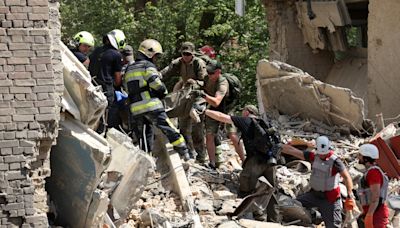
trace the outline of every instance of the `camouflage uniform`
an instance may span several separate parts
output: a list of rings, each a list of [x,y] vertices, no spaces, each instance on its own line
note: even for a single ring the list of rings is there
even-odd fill
[[[218,107],[214,107],[210,106],[209,109],[219,111],[225,113],[231,114],[232,110],[227,110],[225,103],[226,98],[229,94],[229,84],[226,78],[222,74],[216,82],[209,80],[207,75],[203,89],[209,95],[214,97],[218,94],[225,97],[223,99]],[[205,121],[206,129],[206,134],[212,134],[215,136],[217,136],[219,128],[222,123],[207,116]],[[218,144],[219,140],[215,140],[215,145],[217,146],[216,151],[216,163],[222,163],[221,153],[222,153],[221,149],[220,149]],[[227,134],[232,133],[236,133],[237,131],[236,127],[232,124],[225,124],[225,129]]]
[[[181,89],[186,86],[186,82],[190,79],[193,79],[197,81],[203,81],[207,74],[205,62],[201,59],[197,57],[193,56],[192,62],[187,63],[183,62],[182,57],[180,57],[172,61],[169,66],[165,67],[161,72],[163,79],[173,76],[180,75],[180,81],[175,84],[174,88],[174,92]],[[184,117],[178,117],[179,124],[179,128],[181,133],[184,137],[192,154],[195,150],[199,154],[205,154],[204,141],[204,126],[203,122],[197,123],[192,122],[190,117],[186,112]]]

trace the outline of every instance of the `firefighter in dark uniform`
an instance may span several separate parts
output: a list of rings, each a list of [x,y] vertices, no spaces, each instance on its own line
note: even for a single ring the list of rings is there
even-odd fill
[[[167,137],[169,141],[174,147],[174,149],[186,160],[190,159],[185,141],[183,137],[171,122],[166,113],[163,105],[161,101],[167,94],[167,89],[160,79],[160,74],[156,68],[155,62],[162,53],[162,47],[158,41],[151,39],[147,39],[140,44],[135,62],[127,67],[124,77],[124,86],[128,91],[130,103],[130,110],[132,117],[136,123],[134,130],[138,138],[142,148],[147,151],[152,151],[153,135],[151,131],[151,125],[158,127]]]

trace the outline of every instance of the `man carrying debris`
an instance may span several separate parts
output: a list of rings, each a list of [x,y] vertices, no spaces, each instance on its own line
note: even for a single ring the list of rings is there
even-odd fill
[[[94,38],[91,33],[90,33],[86,31],[81,31],[74,36],[72,42],[71,40],[71,44],[74,48],[70,50],[84,66],[88,68],[90,61],[87,55],[92,47],[93,47],[95,42]]]
[[[207,75],[203,88],[205,92],[201,91],[201,95],[210,106],[210,109],[226,113],[233,111],[229,109],[228,110],[226,101],[229,96],[229,83],[226,77],[221,74],[222,64],[216,61],[212,61],[207,67],[208,77]],[[210,161],[209,165],[213,168],[219,167],[219,165],[223,163],[221,155],[222,154],[216,154],[215,136],[216,136],[220,127],[220,123],[212,118],[206,117],[205,123],[206,127],[206,145]],[[226,125],[226,130],[231,141],[237,153],[242,161],[244,161],[244,153],[242,145],[240,142],[236,132],[236,128],[231,124]],[[220,153],[223,151],[218,151]]]
[[[106,132],[108,128],[115,127],[117,130],[120,123],[119,114],[118,116],[119,108],[115,101],[115,91],[120,90],[122,82],[121,70],[122,68],[122,54],[117,50],[125,48],[125,34],[120,30],[116,29],[103,36],[103,46],[95,49],[93,53],[89,56],[90,60],[89,71],[94,80],[97,85],[101,85],[104,92],[107,98],[108,104],[105,115],[105,120],[102,120],[96,132],[101,133]]]
[[[172,76],[180,76],[180,80],[175,85],[173,91],[176,92],[176,91],[190,87],[198,87],[197,81],[203,81],[206,75],[207,75],[205,62],[201,59],[195,56],[194,57],[195,48],[194,44],[190,42],[184,42],[181,47],[181,54],[182,56],[172,61],[169,66],[165,67],[161,72],[163,80],[164,80]],[[179,127],[180,131],[185,138],[186,142],[188,143],[190,155],[192,159],[197,152],[198,155],[198,159],[205,159],[204,138],[204,128],[203,123],[194,123],[191,118],[187,113],[183,113],[184,116],[178,117]]]
[[[352,192],[353,186],[352,180],[343,162],[336,156],[331,148],[331,143],[326,136],[321,136],[316,139],[316,152],[302,151],[290,145],[282,145],[282,152],[294,156],[300,159],[310,161],[312,164],[312,171],[310,181],[311,191],[297,197],[297,200],[302,203],[303,207],[310,208],[317,207],[320,212],[326,227],[331,228],[335,227],[340,228],[342,223],[342,203],[339,184],[340,176],[343,178],[347,190],[348,196],[345,203],[345,207],[350,210],[352,210],[355,204],[354,197]]]
[[[379,157],[379,152],[376,146],[372,144],[367,144],[360,146],[358,155],[359,163],[365,165],[367,170],[364,174],[360,181],[359,185],[358,194],[360,202],[363,208],[364,222],[364,228],[385,228],[389,221],[389,211],[388,207],[385,202],[387,197],[388,189],[388,178],[381,169],[381,168],[377,166],[376,161]]]
[[[141,143],[141,148],[144,150],[151,151],[153,142],[153,134],[146,132],[146,128],[151,132],[151,127],[149,124],[157,126],[167,137],[169,141],[174,147],[174,149],[186,160],[190,159],[185,141],[183,137],[174,126],[168,117],[161,101],[167,94],[167,90],[165,86],[159,78],[160,74],[157,70],[155,65],[156,61],[162,53],[162,47],[158,41],[151,39],[147,39],[140,44],[137,57],[134,63],[128,66],[124,78],[124,87],[128,90],[130,106],[130,112],[136,123],[135,132]]]
[[[252,193],[256,188],[257,181],[259,177],[264,176],[273,187],[276,187],[276,171],[275,167],[276,162],[273,162],[275,154],[269,153],[274,148],[279,149],[279,142],[270,142],[271,137],[257,137],[258,133],[259,121],[263,121],[258,116],[258,109],[253,105],[246,105],[242,112],[242,116],[231,116],[215,110],[206,109],[204,112],[208,117],[220,122],[229,124],[233,124],[240,130],[246,151],[246,159],[243,164],[243,170],[240,175],[240,184],[239,188],[240,192],[239,194],[243,197]],[[277,201],[274,194],[267,206],[267,212],[269,220],[277,222],[280,222],[279,213],[276,208]],[[263,211],[256,211],[254,214],[256,219],[263,220],[265,219]],[[268,144],[266,143],[273,143],[273,145],[269,144],[270,145],[268,149],[263,146]],[[197,107],[200,113],[203,111],[201,107]],[[269,142],[258,142],[261,139]]]

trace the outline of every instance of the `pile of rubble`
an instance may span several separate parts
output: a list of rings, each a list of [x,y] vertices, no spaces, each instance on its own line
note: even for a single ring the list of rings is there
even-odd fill
[[[224,141],[224,159],[226,163],[216,170],[212,170],[191,161],[184,164],[185,172],[190,184],[191,193],[194,200],[194,208],[199,215],[202,227],[265,227],[280,227],[280,225],[271,223],[255,221],[250,212],[240,217],[230,217],[243,201],[237,194],[239,184],[238,180],[241,169],[239,157],[235,153],[232,145],[228,141]],[[293,117],[272,113],[269,117],[282,135],[282,142],[288,142],[295,138],[308,141],[311,149],[313,139],[321,134],[328,135],[332,140],[336,152],[344,161],[353,179],[356,188],[359,179],[365,168],[356,161],[358,145],[369,140],[343,133],[316,120],[302,120],[297,117]],[[129,224],[135,227],[145,227],[150,225],[154,227],[190,227],[191,219],[184,219],[186,214],[178,195],[162,187],[170,185],[164,175],[156,172],[150,183],[146,188],[131,214]],[[279,192],[278,197],[281,211],[286,215],[283,224],[288,225],[304,225],[304,220],[311,222],[316,218],[310,218],[310,214],[301,210],[301,206],[296,204],[293,200],[296,196],[309,190],[309,179],[311,168],[311,163],[305,161],[293,160],[277,167],[277,175]],[[393,197],[400,195],[400,181],[391,178],[389,194]],[[393,227],[399,226],[400,211],[391,209],[390,217]],[[344,197],[347,191],[343,191]]]

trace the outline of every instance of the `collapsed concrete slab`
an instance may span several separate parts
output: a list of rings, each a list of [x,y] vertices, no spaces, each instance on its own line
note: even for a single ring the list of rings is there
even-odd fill
[[[90,227],[101,221],[107,209],[109,199],[98,187],[100,183],[102,175],[110,163],[111,157],[110,147],[105,139],[100,136],[95,132],[67,115],[65,121],[60,122],[61,129],[59,135],[57,145],[53,147],[50,159],[52,173],[47,183],[46,189],[55,205],[57,218],[56,219],[57,224],[73,227]]]
[[[61,50],[61,56],[64,66],[63,71],[65,91],[62,101],[63,108],[73,115],[75,119],[80,120],[83,124],[88,125],[91,129],[95,129],[101,116],[104,114],[105,109],[107,106],[107,100],[102,91],[100,86],[94,86],[91,81],[91,77],[89,73],[68,48],[62,43],[60,44]]]
[[[114,221],[116,224],[120,222],[122,223],[127,217],[137,201],[141,196],[148,179],[148,175],[155,169],[155,164],[152,158],[136,146],[133,145],[130,138],[112,127],[107,133],[107,140],[112,148],[112,159],[110,164],[105,173],[119,172],[122,175],[117,186],[111,194],[111,203],[113,207],[118,213],[120,221]]]
[[[346,126],[353,130],[359,131],[364,129],[364,125],[366,121],[364,113],[364,101],[354,95],[350,89],[339,87],[324,83],[318,80],[299,69],[290,65],[277,61],[269,61],[264,59],[259,61],[257,68],[257,77],[259,81],[259,95],[264,109],[276,109],[285,114],[292,115],[296,114],[305,119],[313,119],[321,121],[332,126]]]

